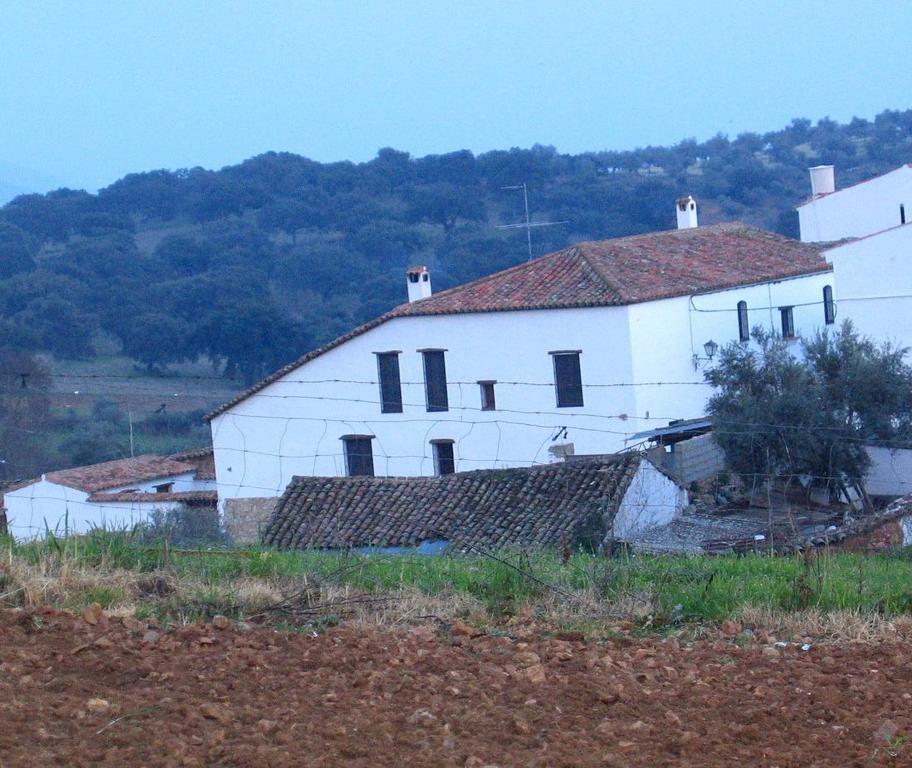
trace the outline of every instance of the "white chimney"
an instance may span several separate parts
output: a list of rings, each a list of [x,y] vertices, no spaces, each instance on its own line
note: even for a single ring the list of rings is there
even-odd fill
[[[677,228],[682,229],[696,228],[698,224],[697,210],[695,201],[691,195],[681,197],[676,200]]]
[[[834,166],[830,165],[822,165],[809,168],[811,185],[812,197],[816,197],[835,192]]]
[[[407,279],[408,299],[411,302],[430,297],[432,293],[429,270],[425,266],[411,267],[406,272]]]

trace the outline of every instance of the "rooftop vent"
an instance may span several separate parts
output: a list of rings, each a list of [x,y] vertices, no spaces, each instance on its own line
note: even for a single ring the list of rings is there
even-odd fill
[[[812,197],[816,198],[822,195],[833,193],[835,190],[834,166],[830,165],[823,165],[809,168]]]
[[[696,228],[698,224],[697,210],[696,203],[692,196],[689,195],[676,199],[677,229],[683,229]]]
[[[407,280],[408,298],[409,302],[413,302],[422,299],[430,297],[432,293],[429,270],[425,266],[411,267],[406,272]]]

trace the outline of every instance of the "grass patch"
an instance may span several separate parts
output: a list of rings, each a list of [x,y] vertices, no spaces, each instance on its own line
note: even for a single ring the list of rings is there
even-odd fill
[[[368,554],[341,552],[212,549],[178,550],[142,538],[134,531],[96,531],[90,535],[17,544],[8,539],[0,544],[0,552],[11,567],[1,570],[6,591],[19,584],[18,602],[42,602],[76,608],[94,602],[117,608],[131,603],[135,614],[165,623],[207,620],[218,614],[241,619],[312,586],[317,604],[352,606],[344,616],[333,609],[312,619],[323,624],[357,616],[359,620],[398,623],[432,615],[443,620],[468,617],[491,626],[505,625],[516,615],[560,629],[608,634],[622,621],[653,631],[734,619],[748,622],[792,615],[806,615],[811,626],[836,631],[820,617],[837,615],[855,620],[888,622],[912,614],[912,556],[902,551],[870,555],[819,551],[806,556],[771,557],[762,555],[702,557],[573,555],[566,563],[555,553],[505,551],[492,557],[451,553],[439,556]],[[388,595],[390,600],[359,603],[352,595]]]

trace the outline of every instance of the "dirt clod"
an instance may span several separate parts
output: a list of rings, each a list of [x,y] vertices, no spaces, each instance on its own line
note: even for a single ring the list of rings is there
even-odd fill
[[[623,639],[602,643],[572,640],[572,649],[529,631],[519,643],[488,636],[454,646],[447,634],[337,627],[319,634],[277,632],[264,628],[219,632],[202,625],[155,632],[155,642],[138,644],[138,633],[120,621],[110,621],[104,632],[112,647],[97,647],[98,630],[72,614],[35,610],[24,623],[21,611],[0,611],[0,752],[3,768],[43,765],[168,767],[187,765],[277,766],[408,766],[412,768],[510,766],[675,766],[717,768],[734,765],[912,765],[912,645],[896,642],[818,647],[807,653],[797,645],[757,647],[728,642],[678,644],[655,639]],[[211,632],[218,642],[200,645]]]
[[[97,625],[104,615],[103,607],[98,602],[93,602],[84,608],[82,612],[82,618],[88,625]]]

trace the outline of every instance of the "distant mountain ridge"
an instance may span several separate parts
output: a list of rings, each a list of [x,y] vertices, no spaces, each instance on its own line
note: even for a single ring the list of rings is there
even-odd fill
[[[534,254],[540,255],[573,243],[670,228],[674,225],[673,199],[684,193],[696,196],[702,224],[734,219],[791,236],[798,234],[794,205],[808,196],[807,165],[835,163],[840,186],[877,175],[912,159],[912,111],[885,111],[872,121],[794,120],[780,131],[632,150],[562,154],[547,146],[472,154],[469,150],[417,158],[387,147],[368,163],[319,163],[294,154],[269,152],[215,172],[199,168],[131,174],[94,194],[68,189],[18,196],[0,209],[0,346],[30,353],[43,350],[61,358],[91,358],[101,337],[114,341],[128,355],[151,368],[206,357],[229,375],[249,381],[356,325],[404,300],[403,270],[412,263],[428,264],[437,288],[445,288],[526,260],[525,231],[497,227],[523,221],[522,195],[503,188],[526,183],[533,219],[568,222],[533,230]]]

